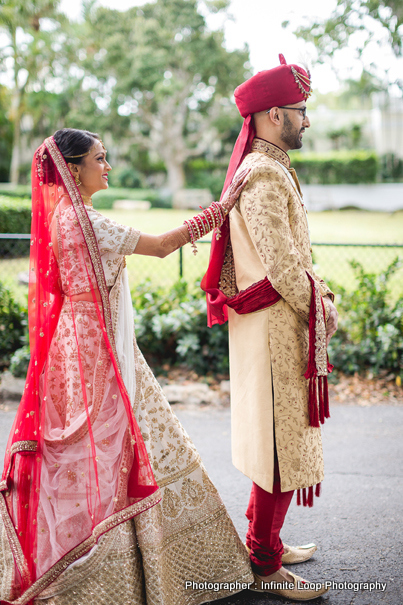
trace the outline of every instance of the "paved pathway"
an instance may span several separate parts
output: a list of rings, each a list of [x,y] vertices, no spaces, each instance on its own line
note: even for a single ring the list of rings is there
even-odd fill
[[[311,561],[292,567],[293,571],[311,581],[328,580],[340,584],[351,583],[350,588],[335,588],[322,598],[311,602],[325,605],[403,605],[403,559],[402,536],[403,490],[403,441],[402,437],[403,407],[377,406],[368,408],[341,406],[333,408],[332,415],[323,428],[326,479],[323,484],[323,493],[311,509],[298,508],[294,501],[291,505],[282,534],[283,539],[291,544],[314,542],[320,546]],[[230,456],[230,423],[229,410],[205,409],[180,409],[173,407],[194,441],[215,484],[219,490],[241,536],[245,536],[246,520],[244,516],[251,482],[232,466]],[[288,602],[274,596],[254,594],[246,591],[224,600],[216,601],[217,605],[278,605]],[[0,412],[0,456],[4,455],[5,444],[14,412]],[[386,590],[353,590],[360,582],[386,583]]]

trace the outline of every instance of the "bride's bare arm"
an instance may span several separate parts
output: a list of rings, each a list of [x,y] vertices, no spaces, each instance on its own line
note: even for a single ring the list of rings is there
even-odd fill
[[[142,233],[135,249],[135,254],[154,256],[161,258],[165,257],[191,241],[190,233],[188,228],[185,224],[161,235],[153,235]],[[221,202],[216,203],[222,208],[223,215],[227,214],[235,204],[240,194],[246,183],[245,177],[249,172],[249,170],[244,170],[234,179]]]
[[[161,235],[153,235],[142,233],[135,249],[135,254],[154,256],[161,258],[163,258],[186,244],[190,242],[190,236],[186,225],[183,225]]]

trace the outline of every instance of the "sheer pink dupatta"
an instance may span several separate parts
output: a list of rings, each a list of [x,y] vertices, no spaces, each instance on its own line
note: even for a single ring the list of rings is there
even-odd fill
[[[32,168],[32,229],[28,310],[31,358],[24,392],[8,442],[0,490],[0,511],[15,563],[12,591],[8,603],[27,604],[72,563],[88,552],[102,534],[156,504],[160,497],[141,434],[133,414],[116,355],[108,293],[97,242],[82,199],[69,170],[51,136],[35,153]],[[92,302],[72,302],[63,295],[63,286],[77,282],[77,275],[83,291],[92,294]],[[61,254],[64,260],[62,277],[59,268]]]

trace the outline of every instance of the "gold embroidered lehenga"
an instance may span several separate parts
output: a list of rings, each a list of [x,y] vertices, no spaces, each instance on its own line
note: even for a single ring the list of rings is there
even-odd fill
[[[91,207],[86,207],[52,137],[40,147],[34,158],[33,207],[38,203],[31,258],[30,315],[31,362],[24,394],[8,443],[5,469],[0,486],[0,593],[1,603],[58,605],[71,604],[194,605],[230,595],[226,583],[253,582],[247,554],[217,492],[208,477],[196,449],[172,411],[136,343],[125,256],[134,252],[141,232],[110,221]],[[197,590],[185,588],[187,582],[224,584],[220,590],[213,587]],[[71,300],[77,293],[90,292],[92,300]]]

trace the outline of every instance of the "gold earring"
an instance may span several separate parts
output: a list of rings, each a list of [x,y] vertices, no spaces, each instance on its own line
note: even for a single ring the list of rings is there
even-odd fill
[[[77,175],[76,174],[74,178],[77,186],[77,188],[80,184],[81,186],[81,181],[79,180],[79,176]]]

